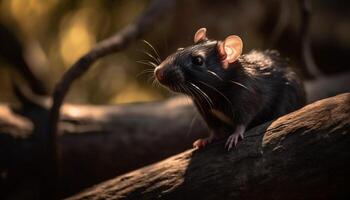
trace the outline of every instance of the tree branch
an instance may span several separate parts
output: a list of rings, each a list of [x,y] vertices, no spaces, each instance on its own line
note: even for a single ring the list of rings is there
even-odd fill
[[[45,88],[43,83],[35,74],[32,70],[32,66],[26,60],[24,56],[24,49],[23,45],[14,33],[7,27],[4,24],[0,23],[0,56],[6,61],[12,65],[28,83],[30,89],[35,93],[39,95],[48,95],[47,89]]]
[[[59,117],[60,108],[71,85],[75,80],[85,73],[96,60],[107,55],[124,49],[134,40],[140,37],[145,32],[149,30],[159,16],[167,10],[174,4],[174,0],[153,0],[145,11],[139,16],[137,20],[130,24],[113,36],[99,43],[89,52],[82,57],[66,72],[64,74],[62,78],[57,84],[53,93],[53,104],[50,113],[49,118],[48,137],[46,146],[48,153],[48,157],[50,165],[48,168],[54,171],[48,172],[49,179],[52,179],[52,175],[57,173],[55,169],[57,165],[57,151],[58,151],[56,143],[57,131],[57,125]]]
[[[350,92],[310,104],[301,109],[255,128],[247,132],[245,140],[239,144],[237,150],[226,152],[222,143],[213,144],[202,150],[190,150],[160,162],[123,175],[96,186],[68,199],[70,200],[87,199],[342,199],[348,196],[348,192],[350,174],[349,170],[350,166]]]

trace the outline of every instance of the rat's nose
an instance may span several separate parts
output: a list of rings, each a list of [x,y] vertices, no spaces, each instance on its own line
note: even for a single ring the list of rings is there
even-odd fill
[[[156,68],[154,72],[155,76],[156,77],[158,81],[162,81],[164,78],[164,70],[160,68]]]

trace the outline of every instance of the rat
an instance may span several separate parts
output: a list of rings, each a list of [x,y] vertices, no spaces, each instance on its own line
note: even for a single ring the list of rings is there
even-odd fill
[[[182,93],[189,96],[193,101],[197,109],[211,131],[209,137],[195,141],[194,147],[201,148],[216,140],[226,138],[225,148],[229,150],[237,145],[238,141],[244,138],[244,132],[248,129],[298,109],[305,105],[306,101],[304,88],[302,82],[295,72],[290,68],[285,60],[281,57],[277,51],[271,50],[261,51],[253,50],[250,52],[242,55],[243,43],[240,37],[235,35],[230,35],[221,41],[208,39],[206,35],[207,29],[202,27],[194,34],[194,45],[179,49],[169,56],[156,67],[154,71],[155,78],[165,87],[175,92]]]

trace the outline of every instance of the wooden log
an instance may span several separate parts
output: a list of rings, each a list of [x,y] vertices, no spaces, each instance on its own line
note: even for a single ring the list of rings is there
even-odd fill
[[[202,150],[189,150],[160,162],[120,176],[87,190],[68,199],[72,200],[85,199],[344,199],[350,195],[349,189],[350,167],[350,92],[330,98],[318,101],[294,112],[262,125],[248,131],[245,138],[234,151],[228,152],[223,148],[224,142],[213,144]]]

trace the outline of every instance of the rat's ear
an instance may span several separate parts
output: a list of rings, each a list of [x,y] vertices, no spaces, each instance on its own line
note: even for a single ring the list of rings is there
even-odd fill
[[[203,41],[207,40],[208,38],[206,37],[206,33],[207,29],[205,28],[201,28],[195,33],[194,38],[194,43],[196,44]]]
[[[223,64],[223,65],[226,70],[229,66],[229,64],[235,62],[241,54],[242,53],[243,43],[240,37],[239,37],[235,35],[229,35],[224,41],[220,41],[218,44],[218,49],[219,55]]]

